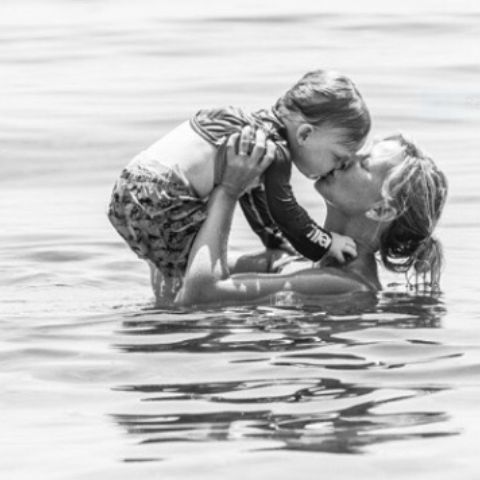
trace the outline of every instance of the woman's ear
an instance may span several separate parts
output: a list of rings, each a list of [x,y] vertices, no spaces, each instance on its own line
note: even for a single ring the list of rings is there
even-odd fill
[[[396,218],[398,213],[396,208],[389,204],[386,200],[381,200],[383,201],[378,202],[365,213],[365,216],[370,219],[379,222],[387,222],[391,221]]]
[[[306,123],[302,123],[297,127],[296,134],[296,139],[299,145],[302,146],[307,140],[314,130],[314,127],[310,124]]]

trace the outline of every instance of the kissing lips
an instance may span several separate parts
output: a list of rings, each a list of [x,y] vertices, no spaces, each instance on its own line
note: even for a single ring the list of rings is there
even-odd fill
[[[314,177],[312,177],[315,181],[315,183],[324,181],[328,181],[332,179],[337,169],[335,168],[325,173],[325,174]]]

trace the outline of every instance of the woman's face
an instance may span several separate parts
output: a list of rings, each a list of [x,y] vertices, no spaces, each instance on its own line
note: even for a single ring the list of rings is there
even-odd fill
[[[403,148],[397,139],[386,139],[375,141],[358,152],[354,160],[348,168],[336,170],[325,178],[318,180],[315,184],[315,188],[324,198],[326,202],[348,215],[355,215],[364,213],[374,206],[374,204],[382,200],[382,186],[390,170],[401,163],[404,159]]]

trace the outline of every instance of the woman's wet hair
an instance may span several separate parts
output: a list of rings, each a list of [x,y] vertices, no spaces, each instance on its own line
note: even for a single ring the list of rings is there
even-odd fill
[[[317,127],[326,126],[343,129],[345,133],[344,143],[356,149],[360,143],[364,140],[371,127],[371,116],[362,97],[352,81],[347,77],[332,71],[317,70],[306,74],[275,103],[274,110],[281,116],[293,112],[301,115],[305,121]]]
[[[447,197],[448,185],[444,173],[439,169],[431,158],[423,153],[416,145],[400,134],[396,134],[383,139],[398,141],[403,148],[404,160],[390,172],[383,185],[383,197],[397,210],[397,215],[383,233],[380,240],[380,255],[383,263],[390,271],[413,273],[415,286],[421,282],[437,290],[439,282],[443,258],[441,244],[433,235],[434,230],[440,216]]]

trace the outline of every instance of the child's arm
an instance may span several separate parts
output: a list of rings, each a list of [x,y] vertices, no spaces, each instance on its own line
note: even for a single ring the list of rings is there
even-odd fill
[[[295,198],[290,184],[291,170],[291,162],[279,148],[274,161],[266,171],[264,180],[267,202],[272,217],[288,240],[297,251],[313,261],[317,261],[328,253],[342,263],[346,260],[345,255],[356,257],[356,247],[354,242],[348,237],[327,231],[314,222],[303,208],[299,206]]]
[[[268,208],[264,186],[262,185],[244,193],[240,198],[239,202],[245,217],[253,231],[259,236],[264,246],[268,249],[281,249],[293,254],[295,254],[295,252],[281,231],[279,227],[274,221]]]
[[[245,115],[241,109],[230,106],[222,108],[203,110],[198,111],[190,121],[191,127],[203,138],[218,149],[215,164],[215,172],[214,185],[219,184],[225,167],[226,159],[226,140],[233,132],[240,131],[243,127],[252,123],[252,119]],[[295,253],[278,226],[271,217],[267,204],[263,185],[248,191],[241,196],[239,202],[243,212],[251,228],[259,237],[267,249],[276,249],[280,248],[291,253]]]

